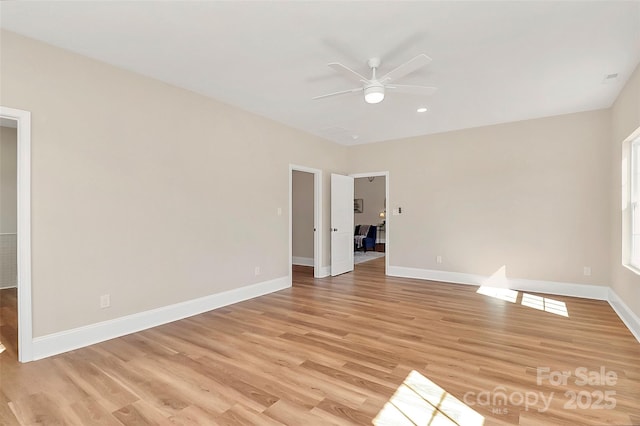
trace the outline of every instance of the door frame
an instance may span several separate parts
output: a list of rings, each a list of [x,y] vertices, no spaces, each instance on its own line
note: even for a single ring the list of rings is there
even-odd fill
[[[390,241],[391,219],[392,216],[388,208],[390,204],[389,189],[389,171],[380,171],[378,172],[353,173],[348,175],[356,179],[356,178],[377,177],[385,177],[385,197],[386,203],[385,208],[386,212],[385,219],[385,275],[388,275],[390,251],[391,247]]]
[[[0,106],[0,118],[16,121],[17,125],[17,250],[18,336],[18,361],[23,362],[33,361],[32,311],[31,254],[31,113],[27,111]]]
[[[299,165],[289,164],[289,235],[289,280],[292,285],[292,268],[293,264],[292,241],[293,228],[292,227],[292,210],[293,196],[292,191],[293,171],[305,172],[313,174],[314,178],[314,266],[314,278],[322,278],[328,275],[321,265],[324,231],[322,217],[323,207],[322,198],[322,185],[323,175],[322,170]]]

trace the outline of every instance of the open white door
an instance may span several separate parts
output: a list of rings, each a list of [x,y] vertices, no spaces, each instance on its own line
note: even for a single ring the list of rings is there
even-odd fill
[[[331,175],[331,275],[334,276],[354,270],[354,255],[353,251],[354,241],[354,213],[353,209],[354,189],[354,181],[353,177],[334,174]]]

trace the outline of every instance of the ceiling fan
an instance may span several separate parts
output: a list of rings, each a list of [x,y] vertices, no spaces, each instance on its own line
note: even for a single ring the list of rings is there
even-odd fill
[[[411,85],[402,85],[394,84],[393,82],[405,76],[430,63],[432,59],[425,54],[420,54],[381,77],[377,79],[376,72],[381,63],[380,58],[375,57],[369,59],[367,63],[372,71],[372,77],[368,79],[357,72],[340,63],[330,63],[328,66],[352,80],[361,82],[362,86],[357,88],[336,92],[314,97],[313,99],[320,99],[345,94],[363,91],[364,95],[364,99],[366,103],[375,104],[381,102],[385,96],[385,90],[389,90],[424,95],[432,95],[438,88],[425,86]]]

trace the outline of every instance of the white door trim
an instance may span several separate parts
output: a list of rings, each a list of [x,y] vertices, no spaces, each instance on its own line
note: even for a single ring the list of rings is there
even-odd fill
[[[18,358],[20,362],[27,362],[33,360],[32,319],[31,274],[31,187],[30,181],[31,173],[31,114],[27,111],[0,106],[0,117],[17,121],[17,281],[18,303]]]
[[[391,216],[388,206],[390,205],[389,188],[389,171],[378,171],[380,172],[358,173],[348,174],[354,178],[376,177],[381,176],[385,177],[385,197],[386,203],[385,207],[386,211],[385,224],[385,275],[389,275],[389,263],[391,244],[390,245],[391,237],[390,238],[391,231]]]
[[[292,188],[293,170],[297,171],[310,173],[314,175],[314,226],[315,230],[314,235],[314,278],[321,278],[327,276],[321,265],[323,242],[323,237],[324,231],[322,225],[322,215],[323,211],[322,198],[322,183],[323,177],[322,170],[299,165],[289,164],[289,257],[289,277],[292,282],[292,267],[293,263],[292,242]]]

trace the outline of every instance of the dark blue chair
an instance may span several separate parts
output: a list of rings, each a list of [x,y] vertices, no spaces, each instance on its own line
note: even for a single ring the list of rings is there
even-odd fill
[[[375,246],[377,237],[377,226],[371,225],[368,232],[366,237],[363,240],[362,248],[363,248],[365,252],[369,249],[370,250],[375,250]],[[356,225],[354,235],[360,235],[360,225]],[[354,240],[354,250],[358,249],[356,244]]]

